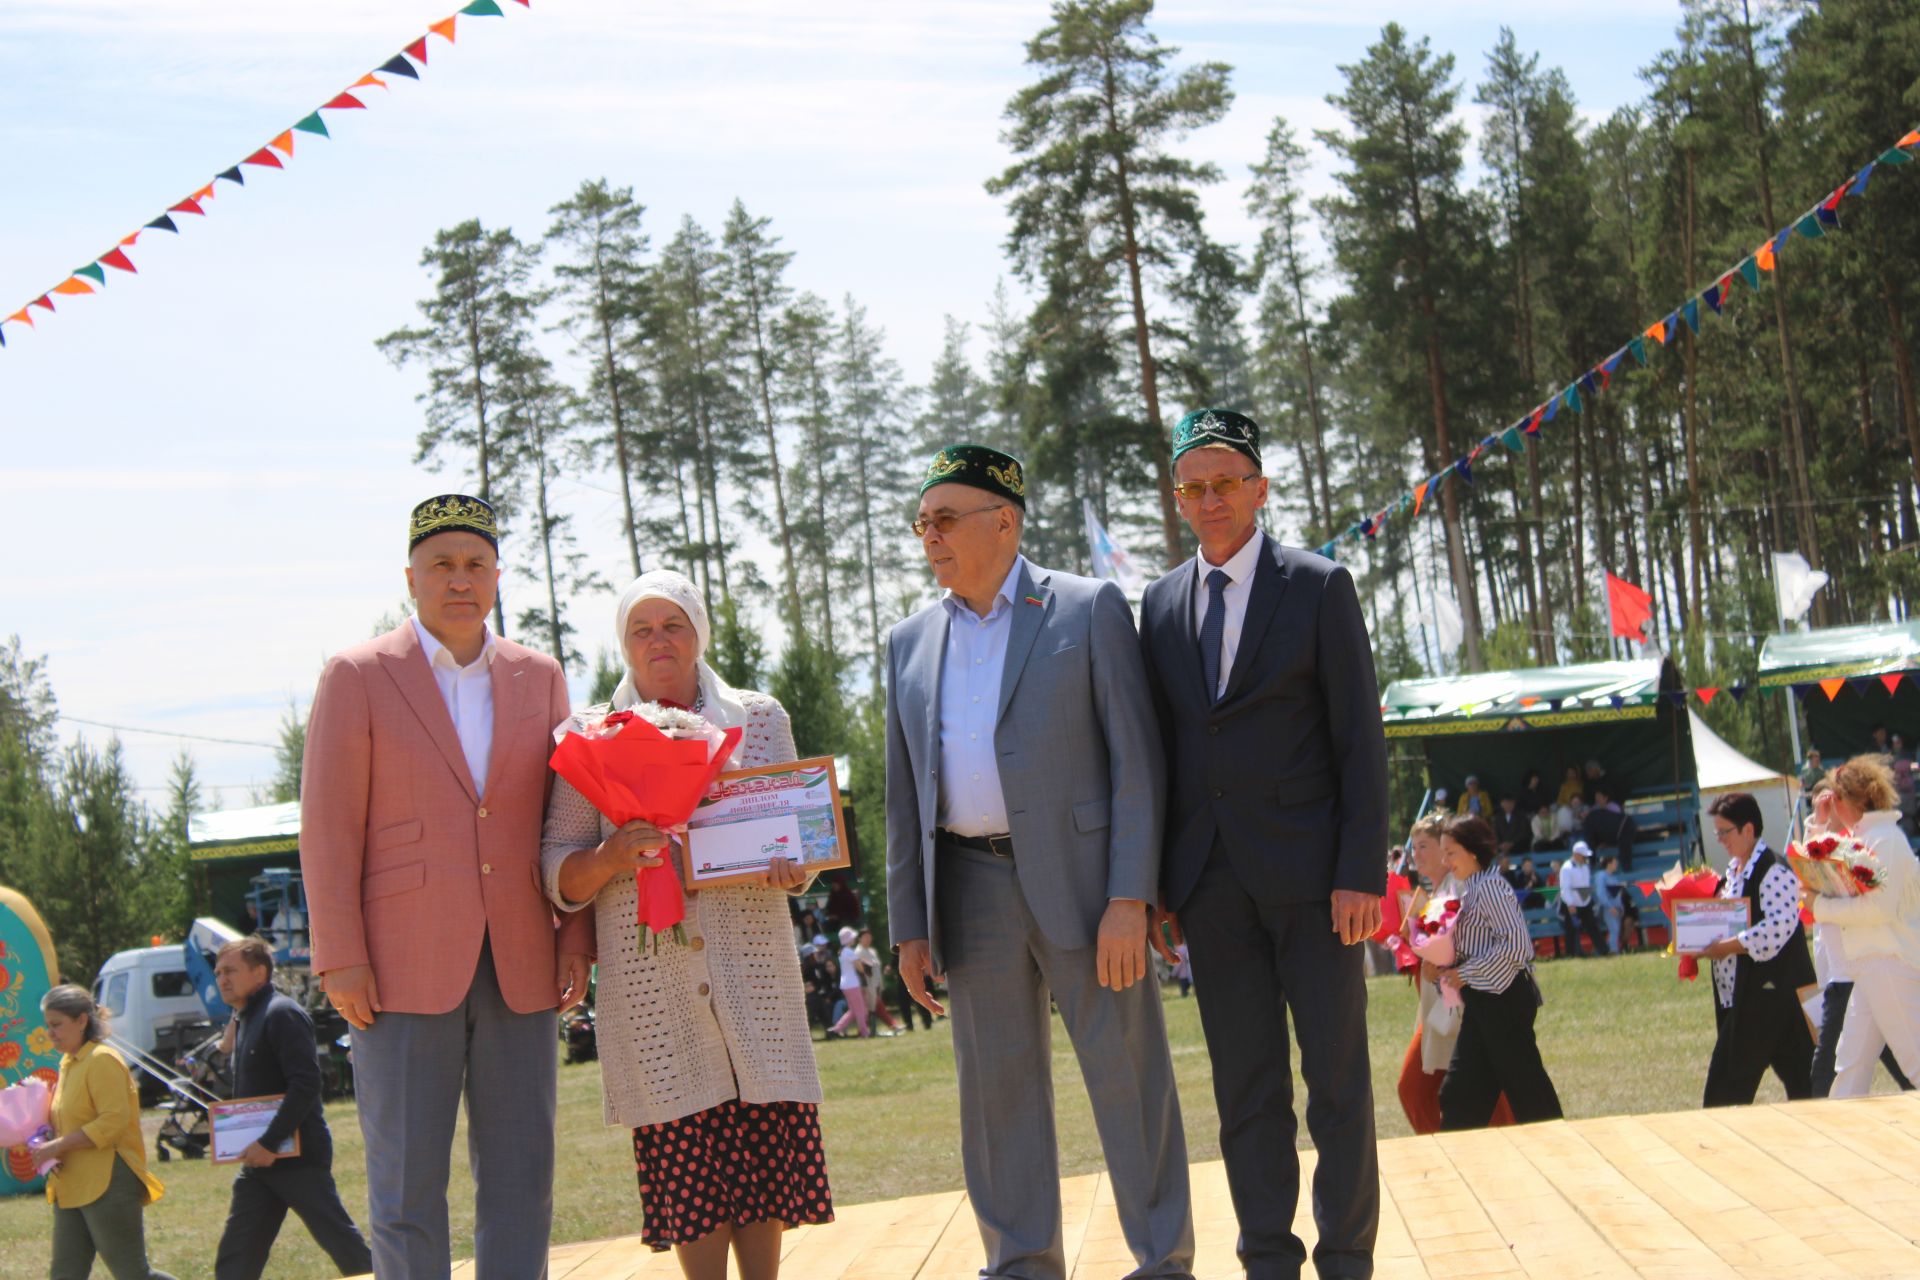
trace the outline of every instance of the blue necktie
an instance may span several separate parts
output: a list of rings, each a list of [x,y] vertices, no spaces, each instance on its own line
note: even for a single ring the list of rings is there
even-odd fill
[[[1209,599],[1200,630],[1199,641],[1206,689],[1210,702],[1218,700],[1219,681],[1225,623],[1224,587],[1231,581],[1225,570],[1215,569],[1207,575],[1206,582],[1209,592]]]

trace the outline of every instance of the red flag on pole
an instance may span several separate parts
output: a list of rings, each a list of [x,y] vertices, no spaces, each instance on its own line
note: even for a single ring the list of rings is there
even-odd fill
[[[1638,586],[1607,572],[1605,576],[1610,620],[1610,632],[1613,636],[1622,637],[1645,643],[1645,629],[1652,619],[1652,596]]]

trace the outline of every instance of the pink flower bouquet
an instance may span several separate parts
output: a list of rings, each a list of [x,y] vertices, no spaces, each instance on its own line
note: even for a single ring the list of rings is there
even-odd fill
[[[1437,967],[1448,967],[1456,961],[1453,932],[1462,904],[1460,898],[1435,896],[1411,921],[1408,935],[1411,946],[1420,959]],[[1442,999],[1450,1007],[1460,1007],[1462,998],[1458,990],[1443,983],[1441,987]]]
[[[1788,864],[1807,890],[1819,896],[1848,897],[1860,896],[1878,889],[1882,883],[1880,865],[1870,847],[1852,836],[1826,835],[1807,840],[1804,845],[1790,843],[1787,852]]]
[[[0,1091],[0,1147],[9,1148],[50,1141],[54,1136],[50,1123],[51,1109],[51,1090],[44,1080],[36,1076],[28,1077]],[[43,1162],[35,1161],[35,1170],[43,1176],[60,1162],[55,1159]]]

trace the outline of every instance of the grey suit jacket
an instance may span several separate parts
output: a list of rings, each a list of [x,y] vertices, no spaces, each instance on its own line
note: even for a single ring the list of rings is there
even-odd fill
[[[1001,682],[995,740],[1020,884],[1035,919],[1053,945],[1069,949],[1093,946],[1101,916],[1110,898],[1156,899],[1164,812],[1164,759],[1130,608],[1117,584],[1027,566],[1021,575]],[[890,924],[894,942],[929,939],[936,973],[944,969],[936,896],[934,833],[938,822],[940,687],[950,619],[938,601],[894,626],[887,646],[887,853]]]

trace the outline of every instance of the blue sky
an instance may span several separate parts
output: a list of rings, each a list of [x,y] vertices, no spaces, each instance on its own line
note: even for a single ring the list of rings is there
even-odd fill
[[[114,275],[102,297],[72,299],[0,353],[0,631],[47,655],[62,709],[77,718],[264,742],[290,697],[304,706],[324,655],[361,637],[403,595],[404,513],[418,499],[465,482],[412,463],[420,383],[375,352],[373,339],[412,320],[426,281],[417,260],[436,229],[472,216],[537,239],[553,205],[593,176],[635,187],[657,247],[686,213],[715,229],[736,195],[786,239],[795,286],[864,303],[911,380],[924,379],[947,313],[979,323],[1004,265],[1004,212],[980,185],[1007,162],[998,138],[1004,101],[1026,80],[1022,43],[1046,21],[1047,5],[986,0],[738,0],[672,6],[639,0],[505,0],[505,19],[461,19],[456,47],[434,39],[423,81],[367,92],[370,111],[328,114],[331,141],[302,136],[285,172],[250,169],[177,238],[149,231],[131,252],[140,275]],[[0,0],[0,76],[10,103],[1,121],[0,317],[11,312],[379,63],[453,8],[455,0]],[[1229,175],[1206,199],[1216,236],[1247,241],[1240,189],[1276,112],[1304,131],[1339,123],[1323,98],[1393,19],[1456,57],[1466,121],[1478,122],[1471,91],[1501,25],[1566,73],[1590,117],[1640,97],[1637,73],[1666,44],[1678,10],[1664,0],[1307,4],[1163,2],[1154,29],[1187,60],[1221,59],[1235,66],[1233,113],[1183,146]],[[190,743],[220,805],[240,805],[271,765],[263,749]],[[615,501],[588,475],[563,493],[606,577],[620,576]],[[158,789],[179,741],[129,734],[123,740],[141,785]],[[596,644],[611,597],[578,600],[574,623]]]

